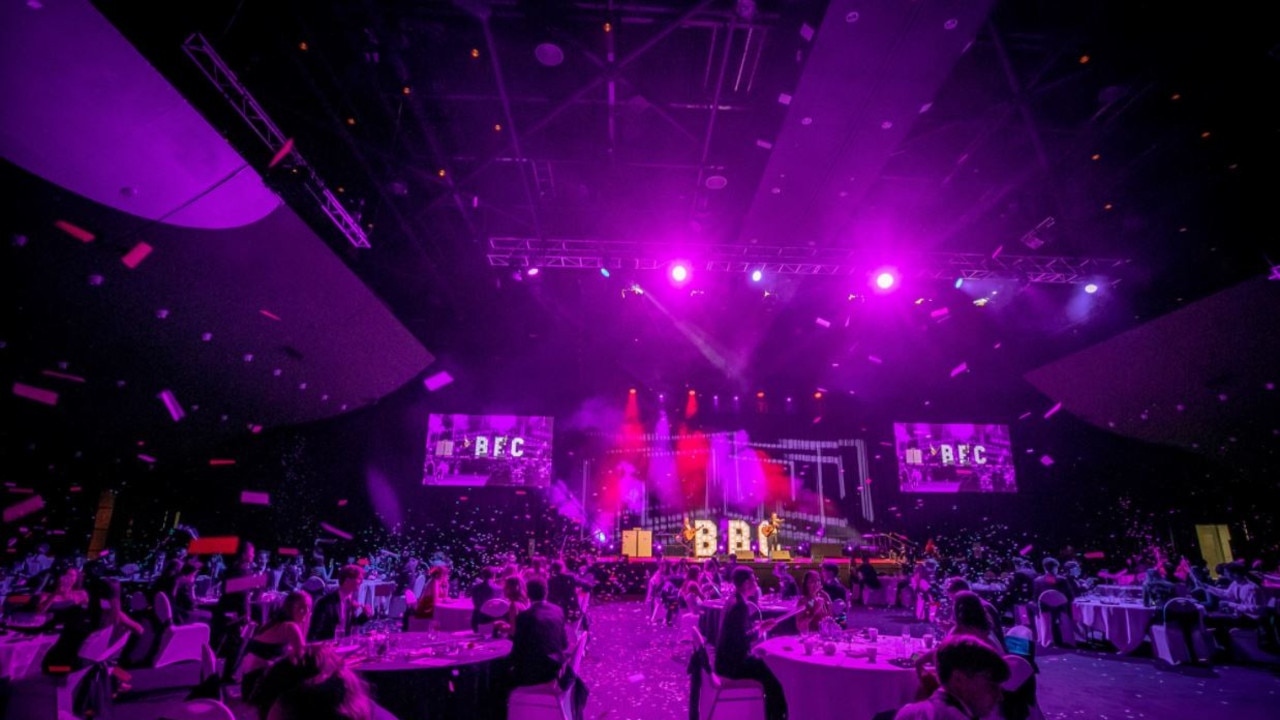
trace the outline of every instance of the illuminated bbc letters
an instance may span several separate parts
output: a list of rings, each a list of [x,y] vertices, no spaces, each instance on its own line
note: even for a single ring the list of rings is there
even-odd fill
[[[751,552],[751,530],[749,524],[743,520],[733,519],[728,520],[728,551],[731,555],[741,551]]]
[[[708,519],[696,519],[692,522],[696,532],[695,556],[701,558],[714,556],[717,546],[718,540],[718,530],[715,522]]]
[[[939,444],[936,451],[940,464],[946,466],[953,465],[962,466],[987,464],[987,453],[985,446],[964,444],[953,445],[949,444]],[[904,461],[908,464],[923,464],[923,454],[919,449],[909,448],[904,452]]]
[[[491,444],[489,437],[479,436],[474,439],[475,457],[522,457],[525,440],[520,437],[509,438],[505,436],[495,436]]]

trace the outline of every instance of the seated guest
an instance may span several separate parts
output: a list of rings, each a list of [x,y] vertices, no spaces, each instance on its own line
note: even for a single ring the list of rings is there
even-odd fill
[[[526,584],[529,604],[516,618],[512,640],[511,660],[512,664],[511,677],[513,686],[541,685],[560,678],[562,689],[573,685],[572,718],[581,720],[587,697],[587,690],[581,679],[569,675],[560,677],[560,670],[568,658],[569,650],[564,614],[560,607],[547,601],[547,583],[542,577],[531,577]]]
[[[59,576],[54,589],[41,597],[37,605],[37,613],[46,613],[73,606],[87,606],[89,601],[89,593],[83,589],[80,571],[73,567],[69,567]]]
[[[952,599],[955,624],[947,635],[948,639],[963,636],[975,638],[985,643],[1003,655],[1005,651],[1002,639],[997,638],[992,624],[983,605],[981,598],[971,591],[957,591]],[[925,695],[931,692],[941,683],[941,678],[932,676],[927,672],[926,666],[935,665],[939,648],[935,647],[916,658],[915,668],[921,681],[921,690]]]
[[[841,601],[848,602],[848,592],[839,581],[839,570],[835,563],[827,562],[822,564],[821,568],[822,576],[822,589],[832,601]]]
[[[1055,558],[1047,557],[1042,562],[1044,573],[1034,579],[1032,587],[1032,598],[1037,601],[1043,593],[1049,590],[1056,590],[1060,592],[1070,601],[1074,598],[1073,588],[1066,578],[1059,575],[1060,564]]]
[[[1145,607],[1162,607],[1168,601],[1176,596],[1174,583],[1161,577],[1160,571],[1155,568],[1149,568],[1146,572],[1142,586],[1142,602]]]
[[[1001,615],[998,609],[988,601],[978,596],[989,621],[992,636],[995,641],[996,648],[1004,648],[1004,634],[1002,624]],[[971,587],[968,581],[962,577],[953,577],[946,582],[945,591],[952,610],[952,620],[958,622],[955,616],[955,602],[958,593],[970,591]]]
[[[364,683],[331,648],[324,646],[308,646],[297,656],[288,656],[270,666],[256,684],[253,696],[247,699],[256,710],[258,720],[394,720],[394,716],[373,702]]]
[[[320,598],[314,605],[308,636],[308,642],[317,642],[333,640],[339,631],[345,635],[350,633],[355,627],[368,621],[372,615],[371,611],[357,601],[357,592],[364,579],[364,571],[360,566],[352,564],[343,567],[338,573],[338,587]]]
[[[171,600],[174,593],[174,586],[182,570],[183,564],[182,560],[176,558],[165,561],[160,573],[150,585],[146,593],[148,599],[152,601],[158,592],[164,592]]]
[[[255,683],[272,663],[285,656],[299,657],[305,645],[312,606],[311,596],[304,591],[296,590],[289,594],[278,610],[274,612],[266,624],[259,628],[248,642],[240,669],[242,673],[242,698],[248,698],[252,696]]]
[[[471,626],[473,631],[477,631],[483,619],[481,609],[486,602],[498,596],[501,591],[494,583],[494,578],[498,570],[490,566],[485,566],[480,571],[476,583],[472,586],[470,594],[472,599],[473,607]]]
[[[787,562],[776,562],[773,567],[773,573],[779,584],[778,593],[781,598],[785,600],[795,598],[799,596],[799,589],[798,584],[789,571]]]
[[[1260,611],[1259,595],[1259,586],[1251,580],[1243,563],[1234,562],[1224,565],[1224,575],[1231,583],[1224,589],[1208,584],[1199,584],[1199,588],[1204,590],[1208,595],[1218,598],[1219,609],[1242,614],[1252,614]]]
[[[786,717],[786,704],[781,685],[762,659],[751,653],[752,640],[776,626],[773,620],[762,621],[760,609],[748,599],[759,594],[758,583],[753,570],[747,567],[736,567],[732,579],[734,593],[726,603],[716,641],[714,673],[732,679],[752,679],[760,681],[764,686],[767,717],[771,720],[781,720]]]
[[[926,699],[904,706],[895,716],[895,720],[970,720],[987,717],[999,704],[1002,692],[1001,686],[1010,676],[1009,667],[1000,654],[988,644],[974,637],[956,636],[947,639],[935,649],[940,687]]]
[[[182,567],[174,583],[171,599],[171,606],[173,614],[173,622],[180,625],[195,622],[209,622],[211,618],[210,614],[206,611],[198,609],[198,604],[195,592],[195,584],[196,576],[203,564],[197,559],[193,557],[182,563]]]
[[[526,594],[526,588],[525,581],[518,575],[512,575],[505,579],[501,596],[509,602],[509,608],[506,616],[495,623],[495,633],[500,634],[510,635],[514,628],[518,615],[529,607],[531,603],[530,599]]]
[[[823,590],[818,571],[810,570],[804,574],[801,594],[797,602],[804,608],[796,617],[796,625],[799,633],[817,632],[820,628],[821,621],[832,614],[830,596]]]
[[[679,601],[681,613],[699,613],[702,603],[707,599],[701,580],[702,572],[695,566],[690,566],[686,571],[684,583],[680,590]]]
[[[579,587],[576,577],[567,573],[564,562],[560,560],[550,562],[550,574],[546,579],[547,583],[548,601],[558,606],[564,611],[566,618],[573,620],[579,616],[577,592]]]

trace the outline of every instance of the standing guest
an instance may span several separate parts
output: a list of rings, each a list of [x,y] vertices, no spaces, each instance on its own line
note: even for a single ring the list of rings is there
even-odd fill
[[[822,579],[822,589],[832,601],[842,601],[847,603],[849,598],[848,590],[839,582],[839,571],[837,565],[831,562],[824,562],[821,567]]]
[[[372,615],[371,610],[357,602],[357,592],[364,579],[364,571],[359,565],[349,564],[340,569],[338,573],[338,587],[315,602],[307,641],[314,642],[334,640],[338,632],[348,634],[358,626],[368,621]]]
[[[877,590],[883,587],[877,571],[871,564],[869,555],[863,554],[860,562],[856,570],[856,582],[859,587],[859,601],[863,598],[866,590]]]
[[[751,652],[752,640],[775,627],[776,622],[772,620],[763,621],[759,608],[748,599],[759,593],[758,581],[753,570],[747,567],[737,567],[732,578],[734,589],[732,597],[726,602],[715,646],[715,674],[732,679],[752,679],[760,681],[764,686],[767,717],[771,720],[781,720],[786,717],[786,703],[780,683],[762,660]]]
[[[255,546],[250,542],[244,542],[239,546],[239,551],[232,564],[225,572],[223,582],[223,589],[218,601],[211,628],[211,633],[216,647],[221,642],[230,624],[245,622],[251,617],[251,590],[228,590],[236,585],[233,581],[246,579],[255,575]]]
[[[779,585],[778,592],[781,599],[785,600],[797,598],[800,593],[798,585],[795,579],[791,574],[787,562],[776,562],[773,566],[773,575],[778,581]]]
[[[476,583],[472,586],[470,594],[473,602],[473,609],[471,625],[473,631],[478,631],[479,626],[484,618],[481,611],[485,603],[498,596],[501,590],[494,582],[497,571],[494,567],[488,566],[481,569]]]
[[[819,573],[813,570],[808,570],[803,577],[801,592],[798,603],[803,608],[796,618],[796,627],[801,634],[818,631],[822,620],[832,615],[832,602],[830,597],[823,588]]]
[[[895,716],[895,720],[973,720],[987,717],[999,704],[1002,693],[1001,684],[1008,680],[1010,673],[1008,665],[997,651],[982,640],[968,636],[950,637],[936,648],[937,672],[941,686],[928,698],[901,708]]]
[[[395,594],[402,595],[404,591],[412,588],[416,580],[420,564],[418,558],[410,556],[401,564],[397,572]]]
[[[564,561],[556,560],[550,563],[550,574],[546,581],[549,602],[560,607],[571,622],[577,619],[580,615],[577,593],[579,586],[577,578],[566,572]]]
[[[702,572],[695,566],[690,566],[686,571],[684,583],[680,591],[680,605],[683,613],[698,613],[707,597],[700,579]]]

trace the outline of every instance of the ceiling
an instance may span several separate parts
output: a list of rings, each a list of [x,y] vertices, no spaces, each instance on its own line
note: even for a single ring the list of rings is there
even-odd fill
[[[420,352],[382,385],[399,385],[435,358],[456,382],[439,396],[463,410],[526,408],[623,389],[843,393],[921,407],[949,395],[979,414],[1008,415],[999,402],[1028,372],[1272,270],[1280,244],[1265,215],[1277,154],[1277,111],[1264,90],[1276,87],[1280,46],[1274,26],[1248,4],[1172,14],[1159,4],[1109,2],[768,0],[731,2],[309,1],[140,4],[99,0],[94,7],[207,121],[430,355]],[[210,48],[279,132],[265,142],[183,48]],[[867,275],[884,264],[904,273],[902,289],[882,296],[868,289]],[[299,289],[321,278],[281,256],[273,272]],[[1081,410],[1089,418],[1137,415],[1148,400],[1110,395],[1125,407]],[[340,229],[315,200],[322,185],[349,215],[353,225]],[[676,259],[692,262],[693,279],[673,288],[662,271]],[[1219,311],[1271,313],[1277,284],[1268,284],[1249,307]],[[279,301],[304,313],[313,301],[290,291]],[[134,350],[116,348],[114,363],[136,362]],[[16,55],[6,74],[31,72]],[[1102,287],[1088,299],[1080,292],[1086,279]],[[116,168],[129,160],[104,154],[99,161]],[[745,277],[756,266],[767,270],[758,285]],[[201,301],[216,309],[220,295],[211,288]],[[54,13],[30,2],[16,13]],[[1172,373],[1169,383],[1211,381]],[[214,376],[188,370],[188,383]]]

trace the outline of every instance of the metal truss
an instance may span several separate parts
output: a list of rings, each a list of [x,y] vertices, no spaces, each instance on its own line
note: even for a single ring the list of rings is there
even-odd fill
[[[304,159],[251,95],[206,39],[198,32],[188,37],[183,46],[184,51],[256,134],[273,156],[281,155],[280,159],[286,159],[290,167],[302,176],[302,185],[317,203],[321,210],[354,247],[370,248],[368,237],[359,224],[326,186],[315,170]]]
[[[744,273],[759,270],[768,274],[844,277],[868,273],[876,268],[858,250],[788,246],[762,246],[707,244],[688,246],[638,242],[508,237],[490,237],[487,258],[493,267],[631,270],[660,270],[682,261],[710,272]],[[898,258],[903,276],[947,280],[1011,279],[1044,284],[1075,284],[1113,280],[1130,261],[1123,259],[940,252],[904,254]]]

